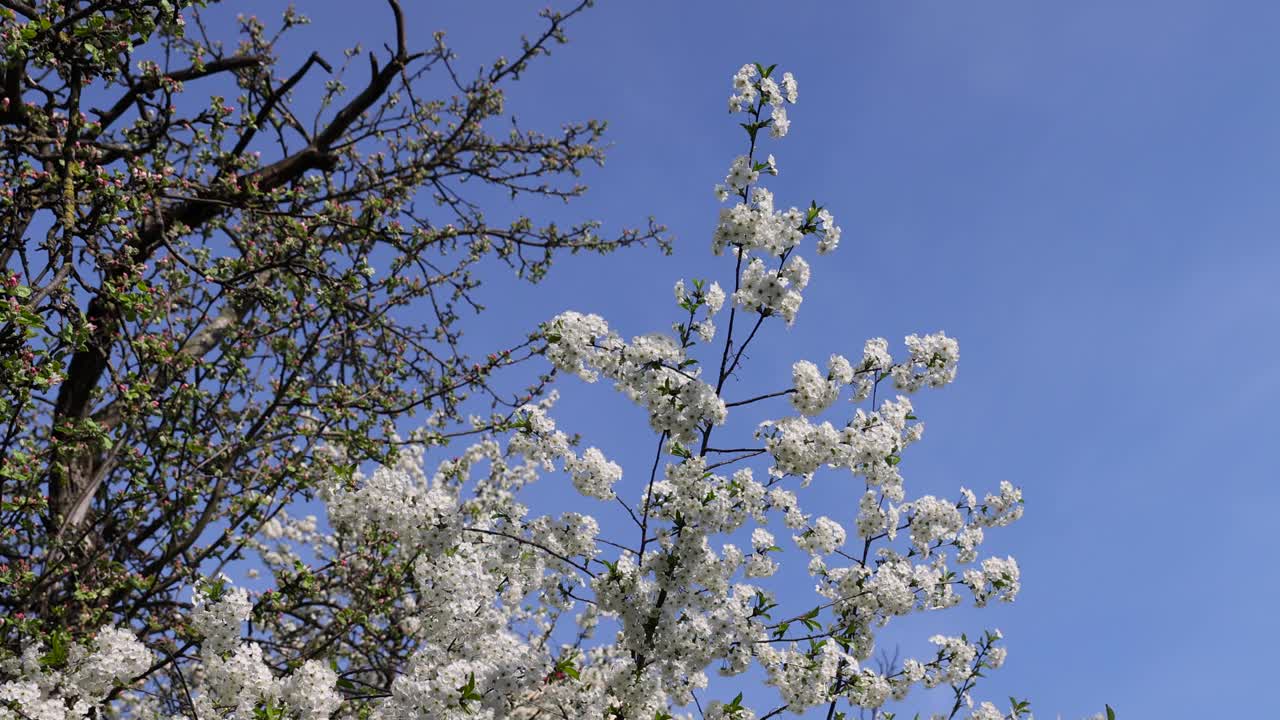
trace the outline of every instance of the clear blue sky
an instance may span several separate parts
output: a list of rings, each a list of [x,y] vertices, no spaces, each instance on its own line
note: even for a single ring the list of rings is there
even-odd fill
[[[774,327],[752,355],[740,392],[779,390],[795,359],[859,354],[864,338],[943,329],[961,341],[960,378],[947,389],[917,396],[928,431],[903,462],[909,492],[952,493],[961,483],[982,491],[1007,478],[1024,488],[1029,509],[1019,525],[989,534],[991,550],[1016,554],[1024,571],[1019,603],[979,613],[946,612],[905,627],[904,650],[935,629],[1003,629],[1010,662],[978,690],[981,697],[1027,696],[1041,718],[1077,718],[1111,703],[1126,718],[1262,717],[1274,711],[1270,692],[1280,584],[1269,549],[1278,528],[1275,406],[1280,403],[1280,202],[1280,3],[1239,0],[832,2],[604,2],[569,26],[570,44],[535,65],[508,97],[524,125],[550,129],[569,119],[607,118],[614,144],[607,167],[586,177],[593,191],[557,217],[599,217],[615,228],[655,214],[679,238],[673,258],[646,251],[561,262],[541,287],[519,287],[496,273],[486,295],[491,309],[472,331],[478,348],[511,340],[563,309],[599,312],[627,335],[663,329],[674,319],[670,288],[676,277],[727,277],[730,268],[708,252],[717,205],[710,191],[741,147],[740,132],[725,111],[730,75],[741,63],[758,60],[794,72],[801,86],[790,137],[766,147],[777,156],[783,175],[771,184],[783,204],[826,203],[845,230],[838,253],[812,260],[815,275],[795,328]],[[520,32],[537,30],[536,2],[458,0],[410,5],[410,23],[424,46],[433,30],[446,28],[465,69],[512,52]],[[623,463],[633,484],[647,467],[654,443],[638,410],[607,389],[566,382],[558,419]],[[354,39],[386,40],[386,9],[334,1],[300,4],[316,22],[299,37],[337,50]],[[846,475],[819,475],[808,505],[851,525],[855,509]]]

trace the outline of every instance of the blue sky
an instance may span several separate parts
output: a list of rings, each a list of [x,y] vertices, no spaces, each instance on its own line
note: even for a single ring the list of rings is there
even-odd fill
[[[537,63],[509,94],[509,106],[529,127],[553,129],[564,120],[607,118],[613,147],[606,168],[586,176],[592,192],[568,208],[493,208],[494,216],[521,209],[567,218],[597,217],[614,229],[656,215],[678,238],[672,258],[647,251],[562,261],[543,285],[526,287],[495,271],[485,294],[491,310],[472,325],[476,348],[500,346],[566,308],[602,314],[625,335],[661,330],[676,319],[670,291],[676,277],[730,278],[731,265],[709,252],[717,204],[710,190],[742,148],[741,132],[724,110],[731,74],[743,62],[777,63],[800,80],[790,137],[764,147],[777,156],[782,175],[770,184],[783,204],[825,203],[845,230],[839,252],[811,260],[815,274],[795,328],[769,327],[733,395],[780,389],[795,359],[824,360],[832,351],[857,356],[866,337],[885,336],[900,350],[902,335],[941,329],[961,340],[962,356],[957,383],[916,397],[928,432],[902,463],[909,494],[993,489],[1002,478],[1025,488],[1026,518],[1009,530],[989,533],[991,551],[1017,555],[1024,574],[1019,602],[978,613],[953,611],[904,625],[904,651],[935,630],[1003,629],[1010,662],[978,689],[981,697],[1029,696],[1039,717],[1079,718],[1109,702],[1126,718],[1259,717],[1280,624],[1273,610],[1280,583],[1267,549],[1277,528],[1274,407],[1280,402],[1280,253],[1274,238],[1280,228],[1280,45],[1280,4],[1248,0],[833,2],[604,2],[569,25],[570,44]],[[422,45],[445,28],[465,68],[514,52],[519,33],[539,29],[535,2],[458,0],[410,6],[409,21]],[[624,465],[634,484],[651,457],[654,442],[639,411],[608,389],[568,381],[557,417]],[[335,1],[300,5],[315,20],[298,38],[321,48],[385,39],[389,18],[377,2],[366,12]],[[856,491],[844,475],[815,480],[808,504],[852,526]]]

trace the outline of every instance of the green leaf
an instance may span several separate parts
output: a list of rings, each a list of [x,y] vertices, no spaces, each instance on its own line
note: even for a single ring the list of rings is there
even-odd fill
[[[284,709],[273,703],[267,703],[265,704],[259,704],[254,711],[254,716],[255,720],[283,720],[284,716]]]
[[[68,633],[63,630],[55,630],[49,637],[50,651],[40,658],[40,664],[44,667],[59,668],[64,665],[68,657],[70,638]]]
[[[1115,720],[1116,714],[1114,710],[1109,705],[1105,705],[1105,709],[1107,718],[1107,720]]]
[[[458,688],[460,695],[458,702],[460,708],[464,710],[467,714],[472,714],[472,710],[468,704],[469,702],[482,700],[483,696],[476,691],[476,684],[474,672],[469,673],[467,683]]]
[[[20,324],[30,327],[42,327],[44,324],[43,319],[38,315],[28,310],[24,309],[19,311],[15,319]]]

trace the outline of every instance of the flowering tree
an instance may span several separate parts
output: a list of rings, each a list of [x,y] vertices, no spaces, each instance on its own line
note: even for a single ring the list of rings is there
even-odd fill
[[[564,37],[564,23],[590,3],[545,14],[545,29],[476,75],[460,70],[442,35],[413,37],[398,0],[383,5],[391,36],[386,50],[363,54],[315,52],[294,67],[282,68],[277,47],[308,20],[290,9],[275,28],[188,0],[5,0],[0,3],[0,502],[0,649],[15,656],[30,639],[66,649],[107,622],[129,629],[153,652],[182,654],[173,633],[192,581],[243,554],[245,537],[338,468],[312,452],[319,443],[342,445],[351,463],[394,455],[393,421],[417,409],[434,415],[442,437],[458,427],[460,402],[477,395],[511,411],[534,393],[494,387],[489,372],[531,357],[529,344],[497,349],[477,362],[459,347],[460,319],[481,307],[473,269],[490,255],[537,281],[558,252],[601,252],[663,238],[655,226],[605,239],[592,221],[566,227],[522,217],[500,223],[486,217],[481,204],[491,195],[572,199],[584,190],[574,179],[584,166],[601,161],[601,122],[574,122],[551,136],[518,127],[504,110],[504,88]],[[231,40],[220,40],[217,27],[232,27]]]
[[[802,359],[779,391],[735,400],[732,379],[745,372],[744,356],[767,320],[795,321],[811,271],[797,250],[812,236],[819,256],[837,249],[841,229],[821,205],[781,210],[759,180],[778,171],[772,154],[761,160],[758,144],[788,133],[787,107],[798,99],[795,79],[749,64],[736,73],[729,106],[747,132],[748,151],[734,161],[718,195],[733,204],[722,210],[712,245],[734,268],[727,287],[709,279],[675,283],[678,317],[671,331],[624,340],[598,315],[565,311],[529,337],[528,352],[547,358],[556,374],[609,382],[647,412],[656,441],[654,465],[634,474],[571,439],[551,418],[555,394],[473,421],[477,441],[426,471],[429,449],[444,442],[442,416],[405,440],[398,456],[365,475],[354,468],[367,455],[348,438],[320,435],[310,470],[319,476],[330,527],[279,510],[256,527],[232,532],[238,547],[255,552],[275,582],[268,592],[252,593],[215,573],[197,584],[190,605],[171,600],[172,646],[146,647],[137,617],[122,614],[74,642],[56,634],[4,662],[0,717],[65,718],[91,714],[201,718],[555,718],[760,720],[812,711],[831,719],[861,708],[887,720],[914,699],[933,703],[944,690],[948,708],[933,718],[1029,718],[1029,705],[1016,699],[1004,708],[972,698],[979,678],[1006,658],[999,632],[930,638],[936,650],[887,672],[869,669],[878,631],[900,616],[1016,597],[1020,580],[1015,560],[981,555],[984,533],[1021,517],[1021,492],[1007,482],[982,498],[962,487],[954,499],[908,495],[898,465],[923,430],[907,396],[879,397],[889,386],[907,394],[954,380],[959,346],[943,333],[906,337],[906,354],[894,360],[884,339],[868,340],[855,360],[833,354],[823,368]],[[523,502],[531,485],[564,481],[585,497],[619,506],[629,519],[623,527],[605,528],[586,513],[536,514]],[[800,501],[810,483],[834,469],[856,477],[862,491],[837,518],[808,514]],[[813,598],[785,608],[773,578],[781,563],[806,558]],[[772,402],[781,416],[745,433],[729,423],[737,407]],[[757,708],[741,691],[762,679],[777,699]]]

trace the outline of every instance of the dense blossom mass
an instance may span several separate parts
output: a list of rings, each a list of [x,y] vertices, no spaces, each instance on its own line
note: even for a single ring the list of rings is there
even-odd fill
[[[905,354],[896,361],[885,338],[867,340],[860,356],[796,361],[782,391],[726,403],[759,327],[771,317],[794,323],[812,269],[798,252],[812,238],[820,255],[837,249],[841,232],[830,212],[816,204],[781,209],[759,180],[778,171],[776,158],[757,159],[763,131],[778,139],[790,131],[787,109],[799,97],[795,78],[758,65],[744,65],[733,77],[729,109],[744,121],[750,149],[733,161],[718,194],[726,202],[711,242],[713,253],[730,250],[735,272],[726,285],[702,280],[676,283],[677,323],[667,332],[624,339],[599,315],[568,310],[546,323],[537,336],[553,368],[591,383],[604,379],[647,413],[659,456],[652,468],[625,471],[596,447],[583,448],[552,419],[555,392],[529,403],[456,455],[426,470],[427,445],[407,441],[397,460],[370,473],[335,476],[323,492],[331,531],[321,532],[314,518],[276,517],[244,545],[279,582],[306,583],[308,563],[400,583],[392,601],[367,609],[369,632],[384,633],[403,649],[395,674],[387,677],[351,659],[330,663],[323,656],[280,658],[270,633],[295,633],[314,617],[274,617],[269,593],[248,592],[220,576],[195,589],[183,636],[197,649],[184,654],[187,707],[161,707],[135,677],[162,658],[141,647],[127,627],[103,627],[89,645],[73,645],[57,663],[42,662],[50,649],[33,646],[7,670],[22,678],[0,685],[0,718],[51,720],[86,717],[103,702],[124,716],[202,718],[526,719],[553,718],[762,720],[821,707],[828,718],[870,708],[909,716],[912,701],[931,718],[1029,718],[1024,701],[1002,707],[974,698],[977,680],[1006,660],[999,631],[932,636],[930,652],[887,666],[874,664],[878,633],[900,616],[1015,599],[1021,578],[1015,559],[981,554],[985,534],[1022,516],[1022,493],[1007,481],[985,497],[963,487],[952,497],[908,494],[901,461],[924,432],[908,394],[955,380],[959,344],[941,332],[905,338]],[[604,529],[594,517],[576,512],[537,516],[521,499],[534,483],[562,483],[594,502],[612,504],[627,524]],[[820,515],[801,504],[814,481],[855,488],[846,507],[826,503]],[[788,562],[806,562],[813,595],[791,588],[784,599],[773,579]],[[733,427],[734,407],[767,402],[780,416],[749,428]],[[316,586],[316,603],[337,602],[347,590]],[[768,690],[738,678],[754,668]],[[354,548],[382,547],[377,563]]]

